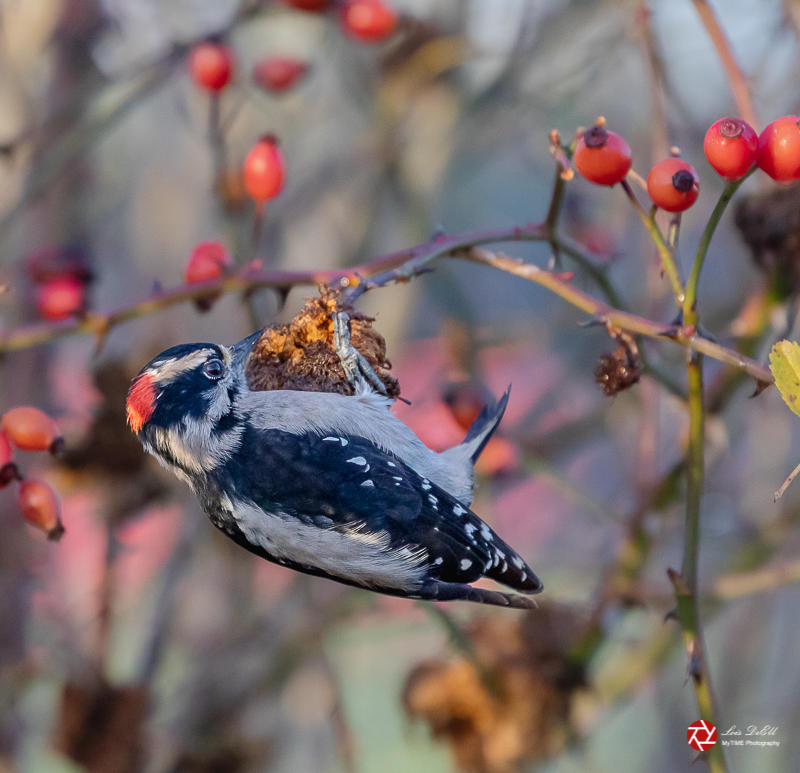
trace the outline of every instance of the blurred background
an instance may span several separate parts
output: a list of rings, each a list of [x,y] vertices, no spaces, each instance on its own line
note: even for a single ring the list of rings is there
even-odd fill
[[[260,324],[291,319],[314,288],[225,295],[203,314],[188,302],[115,325],[105,337],[78,335],[7,353],[0,363],[0,409],[33,404],[59,419],[69,449],[61,461],[23,452],[16,460],[25,473],[49,481],[61,498],[66,535],[56,544],[24,524],[11,486],[0,493],[0,771],[377,771],[548,771],[684,770],[692,759],[685,728],[698,717],[678,625],[664,619],[674,603],[665,569],[680,566],[683,537],[685,404],[648,370],[631,390],[607,398],[593,379],[598,358],[616,347],[603,328],[581,328],[586,316],[530,282],[461,261],[447,259],[413,282],[368,292],[358,307],[375,317],[406,399],[394,409],[433,448],[458,443],[471,414],[487,396],[513,385],[506,421],[479,464],[475,510],[526,557],[546,584],[540,610],[525,614],[461,604],[435,606],[389,598],[290,573],[247,554],[212,528],[188,490],[147,458],[125,426],[124,397],[130,378],[162,348],[186,341],[234,342]],[[193,246],[208,239],[223,243],[239,265],[258,258],[264,269],[336,269],[447,234],[539,222],[547,211],[554,173],[547,132],[557,127],[566,141],[600,114],[629,141],[640,174],[677,144],[701,176],[701,199],[683,219],[680,254],[685,269],[722,184],[702,155],[702,136],[714,119],[737,112],[730,85],[696,5],[688,0],[390,0],[399,18],[386,39],[368,43],[343,28],[341,9],[301,11],[302,2],[211,0],[0,0],[0,312],[3,330],[57,329],[60,313],[41,299],[53,278],[68,276],[88,311],[111,312],[181,283]],[[800,680],[799,487],[772,505],[772,493],[800,458],[800,429],[774,388],[751,400],[752,383],[708,360],[708,477],[702,517],[701,583],[708,649],[722,726],[778,726],[779,747],[728,749],[731,771],[795,771],[800,754]],[[763,361],[772,342],[792,333],[798,260],[798,193],[753,176],[717,232],[700,289],[704,324],[718,339]],[[569,181],[560,228],[609,279],[626,309],[668,324],[675,312],[651,245],[622,191]],[[798,112],[800,2],[719,0],[711,4],[749,83],[761,127],[778,116]],[[287,168],[286,190],[267,204],[259,230],[239,171],[250,147],[267,131],[279,137]],[[236,60],[234,79],[215,100],[193,80],[186,59],[193,44],[217,34]],[[309,69],[281,92],[252,78],[257,63],[276,56],[293,58]],[[646,359],[680,391],[685,389],[684,349],[650,341]],[[544,267],[552,257],[548,244],[509,243],[505,252]],[[603,297],[586,270],[562,257],[577,286]]]

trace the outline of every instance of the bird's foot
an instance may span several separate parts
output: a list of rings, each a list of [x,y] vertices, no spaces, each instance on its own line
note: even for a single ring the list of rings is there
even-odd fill
[[[353,388],[354,392],[365,391],[375,391],[381,394],[386,394],[385,386],[366,359],[351,343],[350,326],[350,318],[346,312],[336,312],[333,317],[334,325],[333,343],[348,382]]]

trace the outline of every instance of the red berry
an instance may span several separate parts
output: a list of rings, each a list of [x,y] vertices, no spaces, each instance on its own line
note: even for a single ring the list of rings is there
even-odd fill
[[[184,278],[187,283],[197,283],[217,279],[224,275],[232,264],[231,256],[225,247],[218,242],[209,241],[199,243],[195,246],[186,265]]]
[[[311,12],[321,12],[327,10],[331,3],[331,0],[283,0],[283,2],[292,7],[301,10]]]
[[[622,181],[631,167],[632,161],[631,149],[625,140],[619,135],[606,129],[600,124],[585,132],[577,144],[574,156],[575,165],[581,175],[591,182],[602,185],[613,185]]]
[[[380,0],[347,0],[340,9],[340,21],[343,29],[350,37],[363,42],[380,42],[392,35],[397,25],[397,16],[394,10]]]
[[[84,313],[86,305],[86,288],[83,282],[71,276],[65,276],[60,278],[50,279],[37,286],[35,290],[35,302],[38,314],[43,319],[54,321],[66,319]]]
[[[21,482],[18,494],[18,504],[25,520],[46,533],[50,540],[59,540],[65,531],[60,518],[60,504],[57,496],[51,487],[42,481],[31,480]]]
[[[669,212],[681,212],[689,208],[697,199],[699,192],[699,183],[696,171],[690,164],[676,157],[671,157],[661,161],[654,165],[647,177],[647,190],[654,204],[659,207]]]
[[[18,448],[22,450],[41,451],[48,450],[56,454],[64,444],[57,424],[52,418],[37,408],[30,406],[18,406],[6,412],[0,421],[0,427],[10,441]]]
[[[245,188],[250,196],[256,200],[262,202],[277,196],[283,188],[285,172],[285,168],[283,158],[275,138],[268,136],[261,139],[249,152],[244,163],[244,180]]]
[[[218,92],[225,88],[232,79],[234,67],[234,59],[228,47],[218,43],[206,42],[196,45],[191,52],[189,62],[190,73],[197,86],[212,92]]]
[[[800,179],[800,116],[790,115],[782,117],[771,123],[763,130],[758,139],[757,164],[760,168],[776,181],[792,181]]]
[[[704,153],[711,166],[722,176],[730,180],[737,180],[746,174],[756,160],[758,141],[758,137],[754,129],[743,120],[726,117],[715,122],[707,131],[704,141]]]
[[[268,91],[281,92],[287,90],[303,77],[308,71],[308,65],[296,59],[285,57],[268,57],[258,62],[255,66],[253,72],[253,77],[256,83]]]

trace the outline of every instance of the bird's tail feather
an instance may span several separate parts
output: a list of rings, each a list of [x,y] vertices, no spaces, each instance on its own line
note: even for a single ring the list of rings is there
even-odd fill
[[[462,583],[447,582],[436,580],[429,580],[424,584],[419,597],[425,599],[443,601],[463,600],[477,603],[521,609],[533,609],[538,606],[534,598],[524,595],[490,590]]]
[[[496,403],[486,405],[470,427],[461,445],[466,449],[473,465],[494,433],[503,417],[507,406],[511,387],[510,386]]]

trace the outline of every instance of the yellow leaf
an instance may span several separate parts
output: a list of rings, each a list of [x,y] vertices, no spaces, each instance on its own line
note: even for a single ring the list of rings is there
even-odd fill
[[[782,340],[775,344],[770,353],[770,369],[783,399],[794,413],[800,416],[800,344],[792,341]]]

